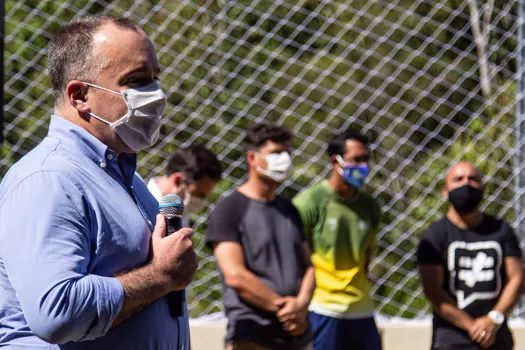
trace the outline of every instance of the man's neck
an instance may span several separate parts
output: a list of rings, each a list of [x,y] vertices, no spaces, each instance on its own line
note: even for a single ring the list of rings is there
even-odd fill
[[[276,196],[276,190],[279,184],[266,181],[260,179],[254,176],[249,176],[248,181],[242,185],[238,187],[238,191],[240,192],[249,198],[259,201],[265,202],[269,202],[274,200]]]
[[[159,191],[162,195],[163,196],[167,194],[172,193],[171,192],[173,185],[170,180],[166,175],[165,175],[153,178],[156,184]]]
[[[446,215],[449,220],[456,226],[461,229],[465,229],[477,226],[481,223],[482,219],[482,213],[477,209],[470,213],[464,214],[460,214],[453,208],[454,207],[450,205]]]
[[[345,199],[351,199],[356,196],[358,192],[356,188],[346,183],[343,178],[333,171],[328,181],[329,186],[332,190],[336,194]]]

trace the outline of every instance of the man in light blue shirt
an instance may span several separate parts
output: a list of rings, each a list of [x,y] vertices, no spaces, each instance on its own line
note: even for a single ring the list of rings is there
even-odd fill
[[[0,346],[9,349],[31,348],[64,349],[189,349],[188,319],[184,316],[170,317],[166,294],[186,288],[196,271],[196,258],[191,239],[192,229],[183,229],[165,238],[165,219],[158,214],[157,203],[136,171],[136,152],[151,146],[157,140],[159,123],[166,99],[156,80],[159,68],[153,45],[145,33],[129,20],[106,16],[94,16],[79,19],[65,26],[50,43],[49,66],[55,102],[55,107],[47,137],[35,148],[10,169],[0,186]]]

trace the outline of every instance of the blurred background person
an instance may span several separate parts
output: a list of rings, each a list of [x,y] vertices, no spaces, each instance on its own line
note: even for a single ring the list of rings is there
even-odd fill
[[[374,304],[369,295],[368,266],[371,259],[380,225],[380,208],[376,200],[366,193],[363,188],[369,169],[370,152],[367,138],[353,129],[349,129],[335,136],[328,146],[327,152],[332,166],[332,172],[329,178],[318,183],[296,196],[293,201],[300,213],[305,227],[305,233],[312,250],[312,262],[315,268],[316,289],[310,305],[310,320],[314,334],[314,349],[323,350],[327,349],[342,350],[350,349],[373,350],[381,349],[381,340],[374,319]]]
[[[310,253],[303,231],[300,215],[290,201],[276,194],[276,189],[290,176],[292,163],[290,152],[292,135],[286,128],[267,124],[256,124],[247,129],[244,151],[248,168],[248,180],[233,192],[218,203],[209,220],[206,242],[212,246],[220,270],[223,287],[223,301],[228,322],[225,343],[227,349],[243,350],[286,349],[311,349],[311,334],[306,312],[314,289],[314,274],[310,259]]]
[[[160,201],[162,197],[168,194],[174,194],[178,195],[182,198],[185,205],[182,220],[182,227],[192,227],[191,220],[191,215],[199,212],[206,206],[206,201],[212,193],[217,183],[220,181],[222,173],[222,166],[214,153],[204,146],[198,144],[176,150],[169,159],[165,174],[160,176],[151,178],[147,185],[148,189],[155,198]],[[185,289],[183,299],[183,310],[185,317],[189,317],[186,291]]]
[[[479,206],[483,196],[482,174],[471,162],[461,161],[450,167],[445,176],[445,184],[442,193],[450,203],[445,216],[430,225],[422,235],[417,253],[417,258],[421,282],[425,293],[432,305],[434,314],[433,323],[432,349],[474,349],[508,350],[513,349],[513,340],[506,319],[519,298],[519,293],[523,280],[521,252],[517,238],[512,228],[504,221],[480,211]]]
[[[184,216],[185,226],[189,226],[189,216],[194,213],[201,211],[206,205],[206,200],[212,193],[217,183],[220,181],[222,173],[222,167],[215,154],[203,145],[193,145],[176,150],[170,158],[167,165],[165,174],[160,176],[151,178],[147,185],[150,191],[159,202],[164,195],[171,194],[178,194],[183,200],[185,205]]]

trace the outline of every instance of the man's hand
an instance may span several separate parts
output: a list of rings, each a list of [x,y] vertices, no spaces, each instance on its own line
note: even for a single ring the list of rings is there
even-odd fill
[[[469,335],[470,339],[480,344],[483,348],[487,348],[494,344],[495,340],[496,333],[498,329],[493,320],[486,315],[476,318],[468,330]]]
[[[298,336],[303,334],[307,331],[309,327],[309,323],[307,317],[304,321],[293,324],[290,328],[294,328],[288,331],[290,335],[294,336]]]
[[[150,263],[131,271],[116,276],[124,287],[125,298],[121,309],[117,317],[113,322],[112,327],[117,326],[153,302],[173,291],[181,290],[191,282],[197,267],[197,260],[191,239],[194,232],[190,229],[184,228],[166,237],[166,226],[164,216],[159,214],[157,218],[157,222],[151,238],[151,259]]]
[[[152,235],[151,246],[151,265],[159,275],[165,278],[170,290],[180,290],[186,287],[192,280],[197,268],[197,257],[193,247],[193,243],[191,239],[193,235],[193,230],[189,228],[184,228],[166,237],[166,225],[164,216],[158,213],[156,226]]]
[[[279,309],[277,313],[278,320],[283,324],[283,328],[288,331],[292,335],[297,335],[304,334],[308,328],[308,304],[303,302],[296,297],[287,296],[277,299],[275,302]]]

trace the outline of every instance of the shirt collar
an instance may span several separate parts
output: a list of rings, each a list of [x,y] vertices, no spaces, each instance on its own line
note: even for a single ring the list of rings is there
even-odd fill
[[[361,194],[361,190],[360,189],[356,189],[356,193],[353,197],[348,199],[341,196],[334,192],[330,186],[329,182],[326,178],[321,181],[321,185],[329,195],[329,196],[336,200],[340,202],[344,202],[345,203],[350,204],[356,201],[360,198]]]
[[[159,202],[162,197],[162,194],[157,184],[157,177],[154,177],[150,179],[147,185],[148,189],[151,193]]]
[[[86,130],[75,124],[59,116],[52,115],[49,129],[48,136],[54,138],[59,139],[63,142],[76,147],[79,151],[90,159],[100,167],[104,169],[120,169],[123,177],[126,182],[131,184],[134,173],[136,169],[136,154],[130,154],[122,153],[119,156],[106,145]]]

